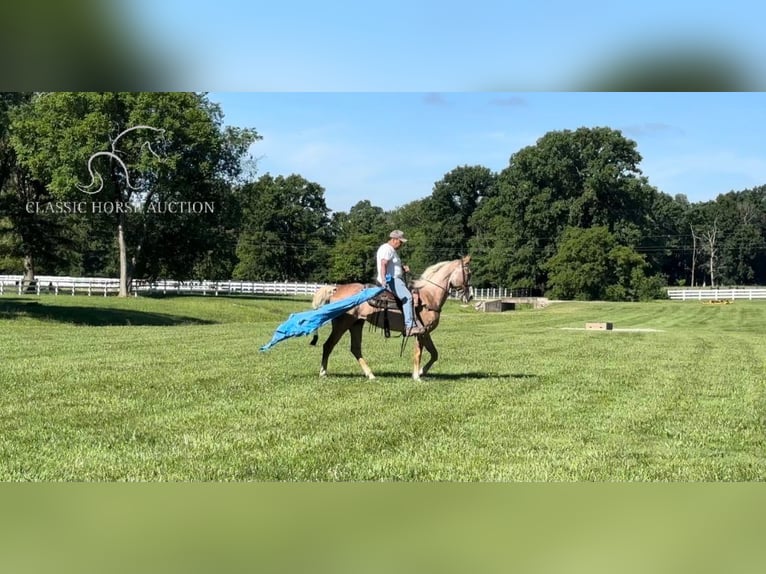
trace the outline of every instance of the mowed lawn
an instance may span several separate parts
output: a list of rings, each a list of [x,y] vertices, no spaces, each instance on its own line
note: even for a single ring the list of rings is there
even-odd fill
[[[0,296],[0,481],[750,481],[766,479],[766,302],[737,302],[730,305],[705,305],[700,302],[604,303],[554,303],[544,309],[485,314],[451,301],[433,338],[441,355],[430,375],[417,383],[410,378],[412,343],[400,357],[400,339],[364,329],[364,354],[378,379],[366,381],[343,339],[330,359],[328,378],[318,378],[322,342],[330,328],[323,327],[319,347],[309,347],[307,337],[286,340],[264,354],[259,349],[291,312],[308,309],[307,300],[236,297],[135,298]],[[595,332],[580,330],[587,321],[612,321],[616,328],[654,329],[659,331]]]

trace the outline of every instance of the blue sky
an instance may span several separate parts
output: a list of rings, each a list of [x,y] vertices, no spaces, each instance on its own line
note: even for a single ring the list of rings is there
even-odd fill
[[[684,193],[692,202],[712,199],[719,193],[766,184],[765,97],[758,93],[616,94],[561,91],[591,89],[616,69],[637,73],[636,57],[650,70],[678,54],[697,55],[705,63],[717,62],[738,73],[737,89],[766,89],[766,36],[763,32],[764,3],[750,0],[679,2],[644,0],[639,4],[612,0],[472,0],[391,0],[378,4],[347,0],[283,0],[276,2],[245,0],[114,0],[124,25],[160,59],[173,62],[178,88],[208,91],[222,106],[229,124],[256,128],[265,138],[253,148],[261,173],[299,174],[322,185],[332,210],[346,210],[364,198],[387,209],[430,195],[434,182],[459,165],[483,165],[497,172],[506,166],[510,155],[552,130],[573,129],[583,126],[610,126],[636,141],[644,159],[641,166],[651,183],[668,194]]]
[[[669,195],[684,194],[693,202],[713,199],[719,194],[766,184],[766,93],[523,93],[477,92],[335,93],[211,92],[208,97],[222,106],[226,124],[257,129],[264,139],[253,146],[252,155],[258,158],[258,174],[281,175],[298,174],[325,187],[326,204],[334,211],[345,210],[364,198],[387,210],[430,195],[435,182],[460,165],[482,165],[498,172],[508,165],[509,156],[552,130],[605,126],[620,130],[627,137],[636,141],[643,160],[640,166],[650,183]]]
[[[643,0],[639,3],[614,0],[471,0],[391,0],[375,3],[352,0],[268,0],[114,0],[125,27],[135,33],[157,56],[170,57],[183,80],[183,89],[234,91],[414,91],[560,90],[589,89],[589,80],[617,62],[629,61],[630,57],[648,53],[661,60],[673,52],[717,54],[745,74],[744,89],[763,89],[766,36],[763,32],[764,3],[753,0],[698,0],[694,3],[663,0]]]

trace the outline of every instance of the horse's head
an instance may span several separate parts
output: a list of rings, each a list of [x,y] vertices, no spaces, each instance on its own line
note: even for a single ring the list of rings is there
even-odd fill
[[[471,271],[469,265],[472,256],[468,255],[461,258],[450,275],[449,280],[449,286],[461,292],[461,302],[468,303],[473,297],[472,289],[470,281],[471,277]]]

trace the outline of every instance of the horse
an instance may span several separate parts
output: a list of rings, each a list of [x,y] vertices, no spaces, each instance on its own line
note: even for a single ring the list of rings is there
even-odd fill
[[[427,373],[438,359],[438,352],[430,336],[439,324],[441,311],[452,289],[459,290],[463,303],[468,303],[472,297],[472,289],[470,283],[471,272],[469,266],[471,257],[469,255],[455,260],[439,262],[427,268],[413,284],[413,295],[416,300],[415,313],[427,331],[416,337],[412,376],[413,380],[418,380]],[[321,377],[326,377],[329,357],[336,345],[348,330],[351,338],[350,350],[369,380],[374,380],[375,376],[362,355],[361,347],[363,327],[365,321],[377,326],[403,331],[404,327],[402,313],[397,310],[384,311],[372,305],[368,302],[364,302],[332,320],[332,330],[324,344],[320,372]],[[338,284],[331,289],[324,288],[324,294],[316,293],[313,304],[318,306],[351,296],[363,290],[365,285],[358,283]],[[429,361],[421,367],[422,352],[424,348],[429,352]]]

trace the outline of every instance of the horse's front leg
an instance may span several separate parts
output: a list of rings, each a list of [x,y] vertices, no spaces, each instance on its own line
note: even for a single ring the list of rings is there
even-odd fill
[[[420,367],[420,363],[422,358],[422,353],[424,342],[424,338],[428,335],[421,335],[416,337],[416,340],[414,345],[413,364],[412,378],[417,381],[423,373],[423,371]]]
[[[419,376],[415,378],[417,379],[421,376],[425,376],[438,358],[438,352],[432,340],[430,332],[418,337],[418,345],[415,347],[421,347],[418,358],[418,364],[422,353],[422,347],[425,347],[429,354],[430,355],[429,360],[418,372]]]

